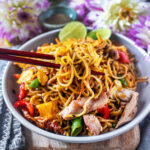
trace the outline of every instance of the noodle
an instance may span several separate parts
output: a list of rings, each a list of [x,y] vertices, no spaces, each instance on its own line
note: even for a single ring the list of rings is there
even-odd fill
[[[129,63],[123,63],[110,57],[109,51],[112,49],[116,49],[121,51],[130,56],[125,46],[114,46],[110,40],[103,40],[97,35],[98,40],[94,40],[88,37],[85,39],[74,40],[76,39],[70,39],[63,43],[57,39],[57,44],[48,44],[38,47],[37,53],[50,54],[55,56],[55,60],[45,60],[53,63],[57,63],[61,65],[60,69],[47,68],[43,67],[34,66],[36,69],[33,74],[32,78],[28,81],[26,81],[26,90],[28,91],[25,96],[24,100],[28,101],[36,108],[37,105],[51,102],[56,100],[58,109],[58,111],[53,121],[57,121],[64,131],[63,134],[70,137],[71,131],[71,120],[64,120],[59,114],[62,110],[66,108],[74,100],[78,101],[83,97],[87,98],[87,100],[84,104],[83,109],[80,113],[76,114],[68,114],[67,117],[78,117],[82,116],[86,114],[87,108],[87,104],[93,99],[97,99],[104,91],[109,95],[111,95],[107,104],[109,108],[110,112],[109,118],[105,119],[99,114],[97,110],[90,112],[90,114],[96,115],[102,126],[102,132],[105,132],[112,128],[113,123],[117,123],[125,107],[126,106],[121,106],[120,100],[115,91],[124,88],[132,89],[136,90],[137,82],[145,82],[147,78],[136,78],[134,71],[134,56],[128,57],[133,60]],[[34,89],[29,86],[33,79],[37,78],[37,74],[38,70],[42,70],[43,76],[45,75],[49,78],[45,85]],[[39,116],[39,112],[35,117],[37,122],[45,122],[50,118],[43,118]],[[19,63],[15,63],[24,71],[27,67],[32,70],[31,65],[22,65]],[[91,133],[87,131],[85,125],[81,134],[84,135],[86,134],[91,135]],[[103,73],[101,75],[95,75],[91,74],[91,70]],[[126,87],[121,83],[120,79],[124,79],[126,82],[128,87]]]

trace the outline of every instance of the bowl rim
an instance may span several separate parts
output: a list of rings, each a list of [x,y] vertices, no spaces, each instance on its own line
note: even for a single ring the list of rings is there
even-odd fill
[[[15,118],[16,117],[19,121],[19,122],[27,128],[34,132],[35,132],[43,136],[56,140],[64,142],[73,143],[89,143],[103,141],[117,136],[122,134],[126,132],[135,126],[146,117],[150,110],[150,102],[143,111],[142,113],[141,113],[131,121],[123,126],[115,130],[109,132],[94,136],[80,136],[76,137],[59,135],[54,133],[49,132],[40,128],[35,125],[34,125],[28,121],[14,108],[9,99],[7,90],[6,89],[6,81],[7,73],[12,64],[12,62],[8,62],[8,63],[5,69],[2,80],[2,91],[4,98],[4,100],[7,106]],[[30,40],[24,44],[18,49],[21,50],[28,45],[33,42],[37,39],[47,36],[47,35],[56,33],[60,31],[62,29],[55,29],[57,30],[50,31],[42,34]],[[129,43],[133,44],[135,48],[139,51],[144,55],[146,55],[146,52],[141,48],[135,45],[135,43],[126,37],[118,33],[114,35],[116,35],[118,36]]]

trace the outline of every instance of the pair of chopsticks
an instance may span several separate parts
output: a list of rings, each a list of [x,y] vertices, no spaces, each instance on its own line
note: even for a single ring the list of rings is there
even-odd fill
[[[36,60],[32,58],[35,58],[42,59],[55,60],[55,57],[53,55],[43,54],[32,52],[20,51],[16,50],[12,50],[8,49],[0,48],[0,59],[2,60],[13,61],[21,63],[25,63],[35,65],[49,67],[56,68],[60,68],[60,64],[57,64],[44,61]],[[93,71],[92,69],[91,73],[97,75],[103,75],[103,73],[101,72]],[[30,57],[28,58],[23,58],[25,57]]]
[[[37,58],[44,59],[55,60],[55,57],[52,55],[43,54],[32,52],[20,51],[16,50],[4,49],[0,48],[0,59],[4,60],[13,61],[17,62],[30,64],[42,66],[56,68],[60,68],[60,64],[56,64],[48,62],[32,59],[31,60],[30,57],[32,58]],[[29,58],[23,58],[25,57],[29,57]]]

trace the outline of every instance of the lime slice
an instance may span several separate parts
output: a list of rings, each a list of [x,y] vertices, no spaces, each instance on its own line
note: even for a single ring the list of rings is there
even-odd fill
[[[85,26],[80,22],[76,21],[72,21],[74,22],[71,22],[64,26],[62,30],[60,31],[59,35],[59,39],[62,43],[63,42],[71,38],[77,39],[84,38],[85,38],[87,34],[87,30]]]
[[[94,30],[90,32],[89,32],[87,36],[88,36],[96,40],[97,38],[96,33],[98,33],[103,40],[109,39],[110,38],[112,33],[110,29],[108,28],[103,28],[95,30]]]

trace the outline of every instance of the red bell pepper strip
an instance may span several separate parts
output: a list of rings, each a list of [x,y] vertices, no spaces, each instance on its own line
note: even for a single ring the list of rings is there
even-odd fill
[[[128,57],[124,52],[120,51],[118,51],[119,55],[119,60],[123,63],[129,63],[130,61]]]
[[[19,74],[14,74],[14,77],[17,79],[19,79],[21,75]]]
[[[16,108],[21,107],[25,107],[23,108],[27,109],[31,116],[34,116],[34,108],[31,103],[24,100],[20,100],[20,101],[15,102],[14,107]]]
[[[21,82],[23,83],[20,85],[19,95],[18,96],[18,100],[22,100],[25,96],[25,82]]]
[[[107,104],[105,105],[101,108],[96,110],[99,112],[97,113],[101,114],[104,119],[108,119],[109,117],[110,111],[108,105]]]

